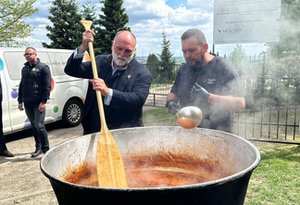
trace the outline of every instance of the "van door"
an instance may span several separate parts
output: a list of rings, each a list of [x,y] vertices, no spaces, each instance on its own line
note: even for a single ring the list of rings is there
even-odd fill
[[[25,51],[4,51],[3,54],[5,61],[5,68],[4,72],[5,76],[6,91],[7,95],[7,108],[9,112],[9,117],[12,130],[12,131],[16,130],[20,130],[30,126],[30,122],[28,120],[24,110],[19,112],[18,107],[18,100],[17,102],[18,94],[18,90],[21,77],[21,70],[24,65],[26,61],[23,55]]]
[[[8,102],[8,98],[7,85],[5,76],[4,71],[5,67],[5,63],[3,58],[0,53],[0,74],[2,89],[2,98],[3,96],[2,105],[2,113],[3,131],[5,133],[7,133],[12,131],[12,129],[10,121]]]

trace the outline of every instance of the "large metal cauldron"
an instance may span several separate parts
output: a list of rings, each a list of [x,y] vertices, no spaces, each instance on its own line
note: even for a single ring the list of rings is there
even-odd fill
[[[212,159],[216,166],[231,172],[229,176],[214,180],[200,183],[171,187],[133,188],[122,189],[110,188],[102,188],[91,186],[84,186],[63,181],[60,177],[67,168],[86,160],[95,161],[95,156],[98,134],[87,135],[64,143],[52,149],[44,155],[41,161],[41,169],[45,176],[49,178],[59,203],[60,204],[116,204],[137,205],[148,204],[179,205],[191,204],[240,205],[244,203],[246,193],[249,180],[253,170],[258,166],[260,159],[260,155],[258,149],[253,145],[247,141],[237,136],[227,133],[212,130],[202,129],[183,129],[180,127],[158,127],[152,127],[134,128],[115,130],[111,131],[116,141],[123,156],[127,156],[139,154],[145,155],[149,155],[157,153],[174,153],[192,155],[205,160]]]

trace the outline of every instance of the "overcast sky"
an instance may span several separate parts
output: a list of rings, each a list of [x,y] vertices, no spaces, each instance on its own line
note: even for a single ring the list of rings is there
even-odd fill
[[[138,43],[137,54],[139,56],[147,56],[151,53],[159,54],[161,52],[162,32],[165,31],[168,39],[171,41],[171,52],[176,56],[182,56],[181,50],[180,37],[184,31],[190,28],[197,28],[203,31],[207,38],[211,50],[212,50],[213,34],[213,20],[214,0],[124,0],[124,6],[129,17],[129,25],[133,33],[136,35]],[[48,42],[49,40],[46,35],[47,33],[45,26],[52,23],[47,19],[49,14],[48,10],[51,5],[48,0],[37,0],[34,6],[39,9],[38,13],[25,20],[32,25],[34,29],[31,36],[25,40],[32,46],[41,47],[41,42]],[[229,54],[234,46],[230,45],[216,45],[216,51],[219,51],[221,55]],[[246,51],[249,54],[257,52],[258,45],[252,45],[245,45]],[[95,13],[99,14],[100,10],[99,0],[77,0],[78,3],[85,3],[90,2],[97,5],[98,11]]]

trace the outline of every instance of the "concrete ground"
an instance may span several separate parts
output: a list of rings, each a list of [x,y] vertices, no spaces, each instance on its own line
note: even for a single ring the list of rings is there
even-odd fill
[[[58,203],[49,181],[42,173],[40,169],[40,160],[42,156],[35,159],[29,157],[35,148],[34,140],[31,134],[31,130],[26,131],[6,136],[8,150],[15,154],[15,157],[9,158],[0,156],[0,205],[12,205],[16,204],[27,205],[38,205],[42,204],[49,205],[57,205]],[[82,136],[82,126],[80,125],[76,127],[68,128],[63,128],[58,124],[52,124],[47,127],[50,146],[53,147],[65,141]],[[156,109],[153,107],[149,106],[145,106],[143,110]]]
[[[9,137],[16,138],[21,138],[7,143],[8,150],[17,155],[12,158],[8,158],[0,156],[0,205],[12,205],[16,204],[27,205],[40,205],[38,204],[54,205],[58,205],[56,198],[49,181],[42,173],[40,169],[40,162],[41,156],[35,159],[30,158],[31,152],[34,152],[34,140],[29,131],[7,136],[7,139],[10,140]],[[82,130],[81,125],[70,128],[62,128],[56,125],[51,125],[48,130],[50,145],[52,147],[70,139],[82,136]]]

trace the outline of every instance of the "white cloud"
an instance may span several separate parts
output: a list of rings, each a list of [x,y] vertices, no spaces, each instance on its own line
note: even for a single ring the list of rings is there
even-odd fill
[[[176,6],[172,0],[124,0],[124,7],[129,18],[129,25],[131,29],[136,36],[138,42],[137,55],[142,56],[148,56],[148,54],[153,53],[159,54],[161,52],[162,32],[165,31],[168,39],[171,41],[171,52],[176,56],[182,56],[180,38],[183,32],[190,28],[197,28],[203,31],[207,38],[211,50],[212,50],[213,32],[213,0],[187,0],[186,4],[177,1]],[[37,0],[37,2],[33,5],[39,9],[39,13],[32,16],[25,21],[34,27],[31,37],[25,39],[30,45],[34,45],[36,47],[42,47],[41,42],[50,42],[46,35],[47,35],[46,25],[52,25],[48,18],[49,13],[48,10],[52,4],[47,0]],[[98,15],[100,11],[99,0],[77,0],[78,3],[91,3],[97,5],[96,14]]]
[[[134,0],[125,0],[124,3],[124,9],[125,7],[127,11],[134,15],[147,16],[149,15],[154,16],[158,16],[162,17],[167,15],[167,14],[171,9],[171,7],[167,5],[165,1],[163,0],[152,0],[148,1]]]
[[[206,9],[200,9],[200,3],[205,0],[189,0],[187,5],[180,4],[182,5],[175,7],[167,4],[172,4],[172,1],[167,2],[166,0],[149,0],[145,1],[137,0],[124,0],[124,7],[129,17],[129,26],[136,36],[138,41],[138,47],[137,54],[146,56],[150,53],[160,53],[161,51],[162,32],[165,31],[169,40],[171,41],[171,51],[176,56],[181,56],[181,50],[180,37],[184,31],[191,27],[195,27],[206,30],[212,30],[212,13],[204,10]],[[42,47],[41,42],[48,42],[49,40],[46,35],[47,34],[46,25],[52,25],[48,18],[49,13],[48,10],[51,6],[51,2],[44,0],[39,0],[33,5],[37,8],[39,8],[39,13],[32,16],[26,19],[26,22],[32,24],[33,30],[31,37],[25,39],[29,44],[33,44],[37,47]],[[100,6],[98,0],[90,0],[90,3]],[[88,2],[87,0],[78,0],[77,2],[82,4]],[[100,8],[96,10],[97,14],[100,12]],[[187,6],[192,6],[192,8],[188,8]],[[204,32],[210,34],[213,32]],[[213,0],[209,0],[210,3]]]
[[[206,28],[212,27],[212,14],[204,11],[200,12],[199,5],[190,9],[182,5],[176,8],[167,5],[165,0],[142,1],[138,0],[126,0],[123,2],[130,20],[129,25],[131,29],[135,34],[139,43],[138,50],[138,55],[148,55],[148,53],[160,53],[161,49],[162,32],[165,31],[169,40],[171,41],[171,51],[176,56],[181,56],[181,50],[180,37],[185,30],[194,27],[208,29]]]
[[[207,9],[213,7],[214,3],[214,0],[187,0],[187,5],[189,6],[200,7],[204,9],[207,8]]]
[[[51,24],[51,21],[47,18],[37,17],[32,19],[31,20],[31,24],[33,22],[39,25],[42,24]]]

